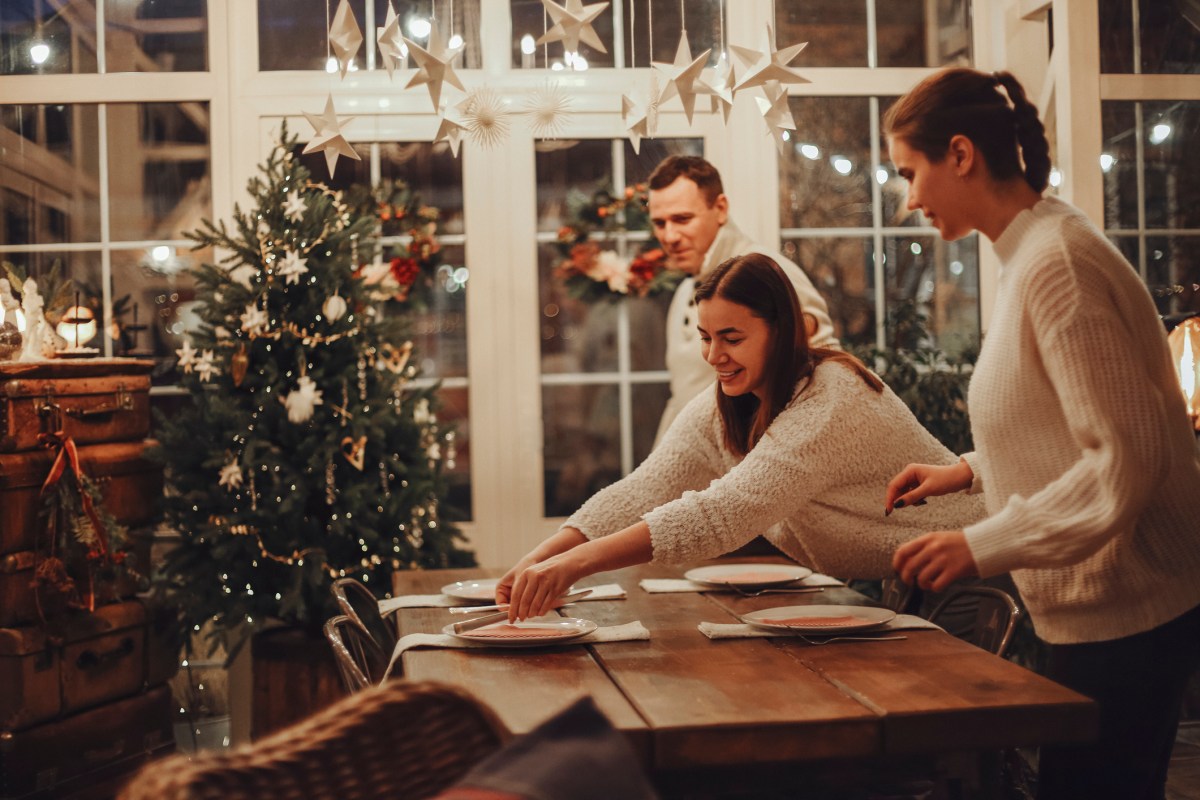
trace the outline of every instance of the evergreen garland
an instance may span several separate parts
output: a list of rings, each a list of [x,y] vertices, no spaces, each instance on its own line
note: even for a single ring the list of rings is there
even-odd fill
[[[226,256],[218,265],[204,264],[194,270],[201,326],[178,353],[188,400],[178,412],[158,419],[159,456],[166,469],[165,521],[180,534],[180,543],[166,558],[157,588],[178,610],[183,633],[209,626],[216,646],[227,645],[230,632],[246,633],[273,619],[317,631],[336,611],[328,588],[336,577],[355,576],[382,597],[389,592],[394,570],[464,566],[475,563],[443,502],[447,492],[446,469],[453,466],[454,433],[436,422],[435,387],[417,389],[403,315],[379,311],[359,267],[373,254],[379,219],[343,201],[341,194],[313,181],[293,153],[295,141],[284,128],[280,142],[247,185],[255,207],[246,213],[236,205],[231,226],[206,220],[189,238]]]

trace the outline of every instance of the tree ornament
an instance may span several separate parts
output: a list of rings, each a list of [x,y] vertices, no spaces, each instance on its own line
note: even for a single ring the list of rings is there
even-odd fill
[[[530,118],[530,127],[535,136],[542,138],[557,138],[561,133],[565,125],[566,118],[570,110],[570,101],[560,85],[553,83],[547,83],[527,95],[522,113]]]
[[[327,505],[332,506],[336,503],[337,497],[335,479],[335,466],[331,457],[327,462],[325,471],[326,491],[326,497]]]
[[[680,97],[688,123],[692,122],[698,82],[712,49],[705,49],[696,59],[692,58],[686,30],[682,30],[674,63],[652,62],[652,66],[665,78],[666,82],[658,99],[659,105],[677,95]]]
[[[391,1],[389,0],[387,10],[385,25],[377,28],[377,42],[381,60],[389,75],[389,80],[392,79],[394,71],[402,65],[408,54],[400,29],[400,22]]]
[[[329,322],[335,322],[346,314],[348,306],[345,300],[337,293],[324,300],[322,307],[322,313]]]
[[[290,220],[294,222],[301,222],[304,214],[307,209],[307,205],[300,191],[291,191],[288,195],[283,208],[285,216]]]
[[[481,87],[472,91],[458,107],[473,139],[482,146],[488,148],[498,145],[508,134],[510,112],[506,109],[504,100],[490,87]]]
[[[242,322],[241,330],[252,337],[266,333],[269,327],[269,316],[267,312],[259,307],[255,304],[250,304],[245,307],[245,311],[241,314],[240,318]]]
[[[186,339],[183,342],[182,347],[176,350],[178,359],[177,366],[186,374],[191,374],[196,363],[198,351],[194,349],[190,341]]]
[[[364,468],[365,458],[365,449],[367,438],[364,434],[356,439],[346,435],[341,442],[342,454],[353,467],[361,472]]]
[[[769,80],[763,87],[765,97],[755,97],[758,106],[771,135],[775,140],[776,146],[782,151],[785,146],[784,131],[796,131],[796,125],[790,109],[787,90],[779,83]]]
[[[435,110],[439,109],[443,83],[447,82],[465,93],[466,89],[455,72],[451,63],[461,50],[462,46],[452,48],[448,46],[437,21],[432,19],[427,49],[406,37],[403,40],[416,63],[417,71],[410,80],[405,88],[426,84]]]
[[[467,123],[456,106],[447,107],[443,105],[440,111],[439,127],[433,138],[433,142],[445,141],[449,144],[453,158],[458,158],[462,134],[469,130]]]
[[[241,487],[244,477],[241,467],[236,461],[230,461],[221,468],[219,475],[219,485],[225,487],[231,492]]]
[[[389,343],[385,343],[380,346],[379,353],[376,364],[381,371],[385,369],[395,374],[401,374],[408,363],[413,347],[413,341],[407,341],[398,348]]]
[[[330,93],[323,114],[317,115],[303,112],[316,133],[303,150],[303,154],[318,152],[324,153],[330,176],[334,175],[337,160],[340,155],[357,160],[362,160],[341,132],[341,126],[348,124],[355,118],[351,117],[338,121]]]
[[[276,274],[285,278],[287,284],[293,285],[298,283],[301,275],[309,272],[307,265],[307,258],[302,258],[298,252],[293,250],[286,250],[280,265],[275,268]]]
[[[195,363],[194,369],[202,382],[208,382],[216,375],[221,373],[215,362],[215,355],[213,350],[204,349],[200,357]]]
[[[364,39],[350,6],[348,0],[341,0],[328,33],[329,42],[337,61],[341,78],[344,78],[356,54]]]
[[[231,355],[230,374],[235,386],[240,387],[244,380],[248,370],[249,360],[248,352],[245,343],[240,343],[236,351]]]
[[[733,89],[737,91],[756,86],[764,86],[769,80],[784,84],[802,84],[811,82],[787,65],[807,46],[807,42],[790,46],[782,50],[776,50],[774,46],[774,35],[772,25],[767,23],[765,49],[761,51],[738,46],[731,46],[732,51],[748,66]]]
[[[286,408],[289,421],[296,424],[300,424],[309,421],[315,412],[315,406],[323,404],[322,393],[310,376],[302,375],[298,380],[297,388],[288,394],[282,401]]]
[[[535,43],[539,45],[562,40],[566,52],[577,53],[581,41],[603,53],[608,52],[593,27],[594,20],[611,4],[607,2],[583,5],[582,0],[566,0],[565,5],[560,5],[552,0],[542,0],[544,6],[554,23]]]

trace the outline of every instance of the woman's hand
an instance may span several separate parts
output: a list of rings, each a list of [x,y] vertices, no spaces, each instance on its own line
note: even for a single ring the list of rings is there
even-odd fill
[[[566,552],[527,566],[518,573],[512,581],[509,593],[509,622],[544,615],[556,607],[562,595],[566,594],[574,582],[587,574],[587,570],[578,566],[571,552]]]
[[[924,504],[925,498],[952,493],[970,488],[975,476],[966,461],[961,460],[954,465],[945,465],[909,464],[888,483],[885,500],[885,515],[890,515],[894,508]]]
[[[529,567],[587,542],[586,538],[578,529],[571,527],[564,527],[543,542],[516,563],[498,582],[496,593],[496,603],[501,604],[510,602],[514,585],[518,576]]]
[[[939,592],[944,590],[957,580],[978,575],[978,568],[970,551],[964,532],[960,530],[928,533],[898,548],[893,559],[893,567],[902,580],[908,585],[916,585],[925,590]]]

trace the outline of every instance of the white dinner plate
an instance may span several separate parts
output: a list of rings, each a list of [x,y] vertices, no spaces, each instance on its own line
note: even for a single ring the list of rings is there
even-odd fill
[[[587,635],[597,629],[597,624],[590,620],[575,618],[556,618],[550,619],[525,620],[512,623],[503,621],[461,633],[454,633],[452,624],[445,627],[442,632],[463,640],[501,647],[535,647],[567,641]]]
[[[479,604],[489,604],[495,602],[495,595],[498,579],[483,579],[477,580],[458,581],[441,587],[440,592],[446,596]]]
[[[766,564],[735,564],[700,567],[687,571],[684,576],[688,580],[710,586],[735,586],[739,588],[752,589],[785,585],[810,576],[813,572],[808,568],[792,565],[764,563]]]
[[[878,628],[896,617],[895,612],[882,608],[838,605],[805,605],[778,607],[760,610],[743,615],[741,620],[755,628],[796,633],[813,634],[838,633]]]

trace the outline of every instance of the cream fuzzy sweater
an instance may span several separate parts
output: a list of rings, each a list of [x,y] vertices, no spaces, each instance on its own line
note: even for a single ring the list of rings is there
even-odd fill
[[[811,381],[801,381],[791,403],[780,413],[750,453],[739,459],[724,447],[714,385],[686,405],[659,445],[633,473],[596,494],[564,523],[594,538],[617,532],[643,519],[649,524],[655,562],[679,563],[714,557],[735,549],[760,533],[796,561],[819,571],[843,577],[877,578],[892,574],[891,559],[897,546],[930,529],[959,529],[983,516],[983,503],[964,493],[930,500],[928,505],[884,517],[885,485],[907,462],[953,463],[956,458],[925,430],[889,388],[878,394],[846,366],[828,362],[817,367]]]
[[[976,452],[965,456],[975,475],[974,491],[983,490],[990,517],[965,529],[969,545],[983,577],[1011,571],[1040,636],[1051,644],[1110,640],[1151,629],[1200,604],[1200,465],[1182,394],[1170,360],[1165,334],[1147,289],[1124,258],[1079,211],[1053,197],[1018,215],[994,244],[1002,266],[994,314],[969,389],[969,405]]]

